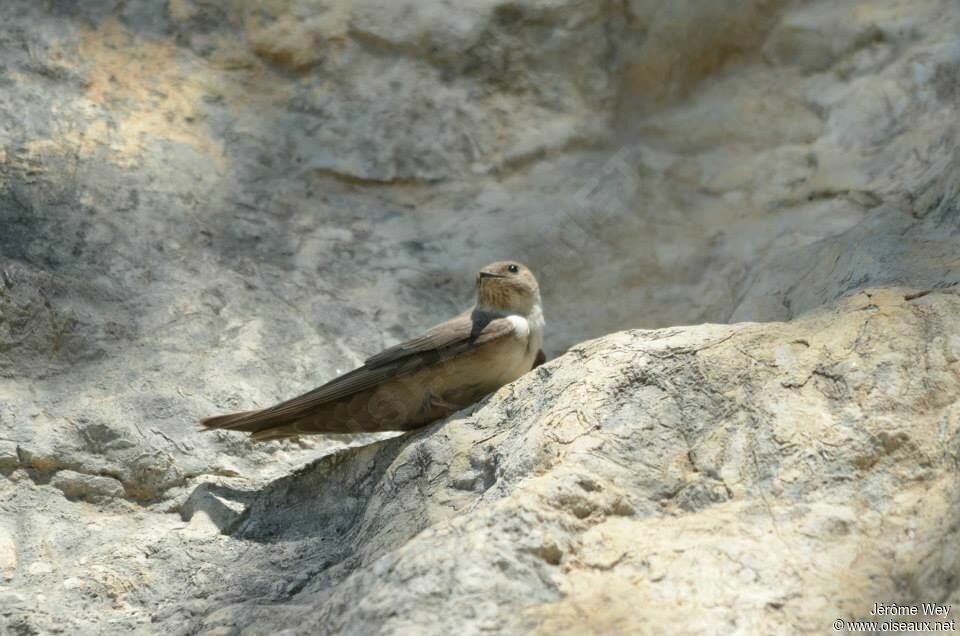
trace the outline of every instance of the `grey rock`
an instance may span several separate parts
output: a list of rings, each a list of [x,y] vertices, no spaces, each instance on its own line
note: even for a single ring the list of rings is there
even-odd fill
[[[114,0],[56,3],[8,0],[0,12],[0,633],[644,633],[661,624],[678,633],[826,633],[837,618],[863,616],[873,602],[956,601],[956,287],[960,279],[960,158],[957,151],[960,8],[951,0],[624,2],[533,0],[521,2],[232,2]],[[471,409],[412,434],[307,439],[255,445],[241,436],[197,431],[198,416],[267,405],[311,388],[469,305],[474,269],[500,258],[521,258],[542,280],[550,362]]]
[[[70,470],[60,470],[51,478],[50,485],[64,493],[67,498],[94,501],[124,497],[125,493],[122,485],[119,481],[111,477],[78,473]]]
[[[18,567],[18,559],[17,548],[13,532],[4,526],[0,526],[0,578],[5,582],[13,578]],[[11,591],[10,595],[15,595]]]
[[[180,512],[194,518],[207,500],[232,511],[216,533],[199,532],[167,514],[130,510],[130,516],[93,517],[71,500],[50,501],[41,490],[19,482],[6,503],[27,511],[40,500],[63,521],[21,536],[25,553],[47,541],[68,553],[52,555],[57,568],[31,568],[17,580],[27,590],[33,580],[75,581],[63,595],[93,594],[102,610],[131,625],[150,619],[151,630],[181,633],[210,630],[371,633],[478,631],[576,633],[640,630],[672,606],[688,609],[672,617],[680,633],[696,632],[708,624],[740,625],[734,631],[768,631],[778,624],[798,628],[866,614],[876,598],[951,598],[955,567],[941,557],[956,548],[953,501],[957,484],[956,377],[958,294],[887,288],[866,290],[791,322],[706,326],[623,332],[585,343],[493,395],[477,408],[403,437],[327,456],[258,489],[200,486]],[[86,517],[98,532],[76,534]],[[119,545],[105,545],[103,536],[126,537]],[[93,629],[74,617],[73,629]],[[858,576],[831,577],[838,568]],[[882,558],[864,561],[863,549]]]

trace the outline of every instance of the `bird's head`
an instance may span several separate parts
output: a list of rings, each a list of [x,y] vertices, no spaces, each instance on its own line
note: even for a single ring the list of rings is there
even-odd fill
[[[477,308],[498,311],[507,311],[526,315],[540,302],[539,285],[532,272],[525,266],[515,261],[502,261],[490,264],[479,271],[476,278],[477,292]]]

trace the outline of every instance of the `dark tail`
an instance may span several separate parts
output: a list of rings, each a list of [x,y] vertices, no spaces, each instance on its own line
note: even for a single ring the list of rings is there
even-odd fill
[[[263,423],[262,418],[255,417],[263,412],[260,410],[254,410],[204,418],[200,420],[201,425],[210,430],[217,429],[225,429],[250,432],[254,432],[262,428]]]
[[[263,409],[216,416],[202,419],[200,423],[208,430],[224,429],[251,433],[251,438],[255,441],[270,441],[298,435],[302,432],[298,430],[296,424],[291,422],[289,415],[285,416],[273,413],[268,409]]]

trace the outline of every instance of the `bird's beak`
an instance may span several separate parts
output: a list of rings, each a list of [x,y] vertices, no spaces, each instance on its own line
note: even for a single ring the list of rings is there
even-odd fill
[[[505,278],[506,276],[499,274],[484,271],[480,271],[479,276],[481,279],[486,278]]]

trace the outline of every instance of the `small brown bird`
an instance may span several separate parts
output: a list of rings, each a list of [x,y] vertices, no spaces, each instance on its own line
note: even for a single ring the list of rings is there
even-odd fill
[[[531,271],[519,262],[507,261],[490,264],[478,273],[476,280],[477,301],[472,309],[427,331],[424,335],[392,347],[366,360],[364,365],[302,395],[265,409],[211,417],[200,421],[205,427],[249,432],[254,440],[263,441],[305,434],[351,433],[414,429],[467,406],[514,380],[546,360],[542,348],[544,323],[538,283]]]

